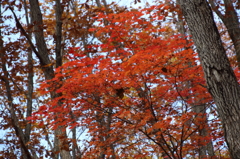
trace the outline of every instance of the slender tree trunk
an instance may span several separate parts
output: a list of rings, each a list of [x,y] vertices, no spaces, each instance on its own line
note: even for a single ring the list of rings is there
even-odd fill
[[[55,57],[56,59],[56,68],[60,66],[62,66],[62,52],[61,54],[62,48],[62,18],[63,6],[61,4],[60,0],[56,0],[55,12],[56,18],[56,27],[55,40],[56,44],[55,49],[56,55],[55,53],[56,57]]]
[[[3,80],[5,84],[7,97],[8,101],[8,104],[11,117],[11,123],[15,132],[17,137],[18,137],[20,144],[22,152],[22,157],[25,159],[32,159],[32,157],[26,145],[26,141],[24,132],[23,131],[18,122],[18,119],[16,113],[15,106],[13,103],[13,99],[12,95],[11,90],[9,79],[9,76],[6,65],[6,60],[4,56],[5,53],[3,45],[3,41],[4,40],[0,39],[0,52],[1,66],[3,71],[3,75],[1,78],[1,80]],[[0,37],[2,37],[1,30],[0,32]]]
[[[112,118],[113,112],[113,108],[112,107],[108,109],[108,113],[106,121],[106,130],[107,134],[106,139],[109,139],[111,137],[111,133],[110,135],[109,132],[111,129]],[[112,152],[112,156],[111,159],[116,159],[115,148],[113,144],[110,144],[109,146]]]
[[[240,159],[240,104],[240,90],[239,85],[232,69],[221,41],[220,35],[215,24],[211,8],[206,0],[180,0],[180,5],[194,40],[200,59],[205,75],[208,90],[211,94],[217,106],[217,110],[220,116],[222,122],[226,140],[227,144],[229,148],[230,154],[233,159]]]
[[[20,144],[22,153],[22,157],[25,159],[32,159],[32,157],[26,145],[26,141],[27,142],[25,137],[26,137],[24,133],[22,128],[20,127],[16,112],[15,107],[15,106],[13,103],[13,98],[10,85],[9,79],[9,75],[6,64],[5,53],[5,49],[3,43],[3,38],[2,40],[3,34],[2,36],[2,32],[0,29],[0,57],[3,74],[1,77],[1,79],[5,84],[6,89],[6,93],[8,101],[9,110],[11,118],[11,123],[15,132],[17,137],[18,137]],[[0,21],[2,21],[2,18],[1,13],[2,15],[1,7],[2,7],[0,3]],[[30,136],[30,134],[28,135],[27,133],[27,136]]]
[[[111,143],[107,143],[107,141],[110,137],[110,134],[107,133],[111,130],[112,116],[112,108],[109,108],[108,111],[108,115],[105,115],[100,112],[97,111],[96,116],[97,121],[99,125],[102,129],[103,130],[100,130],[99,134],[109,134],[105,136],[103,135],[100,136],[100,141],[104,143],[105,145],[100,147],[100,151],[101,150],[99,157],[98,155],[98,159],[105,159],[106,155],[107,154],[105,154],[108,147],[110,148],[112,152],[112,157],[110,158],[115,159],[116,157],[116,156],[114,148],[115,148],[113,144]],[[102,7],[101,2],[98,0],[96,0],[97,7]],[[107,9],[107,2],[104,0],[102,0],[103,6]],[[97,94],[95,95],[98,103],[101,104],[101,102],[99,97]],[[108,25],[107,21],[105,21],[104,25]],[[106,12],[107,15],[107,10]],[[84,38],[85,40],[85,37]]]
[[[213,147],[213,144],[211,140],[210,142],[206,144],[208,145],[200,146],[199,153],[199,158],[202,159],[206,158],[207,157],[213,158],[215,155]],[[200,105],[196,105],[192,107],[193,111],[197,113],[198,114],[202,114],[201,116],[199,115],[200,118],[206,118],[206,104],[202,104]],[[210,135],[209,132],[209,128],[207,120],[204,120],[203,124],[202,122],[203,128],[199,130],[199,134],[203,137],[206,137]]]
[[[48,55],[48,52],[43,32],[43,23],[41,11],[40,9],[38,0],[30,0],[30,9],[31,19],[34,25],[34,31],[36,43],[38,50],[37,54],[36,54],[40,61],[40,64],[44,73],[46,80],[52,79],[54,76],[54,71],[50,59]],[[57,67],[61,65],[62,64],[61,53],[61,30],[62,26],[61,17],[62,11],[61,7],[60,2],[59,0],[56,0],[56,19],[57,23],[56,28],[56,40],[55,38],[57,48],[55,49],[56,53],[56,65]],[[55,133],[54,146],[54,150],[55,152],[60,151],[60,154],[63,159],[70,159],[71,157],[70,152],[60,148],[62,147],[60,146],[64,146],[64,141],[66,138],[66,129],[62,127],[58,127],[54,132]],[[53,98],[57,97],[57,93],[51,92],[51,98]],[[54,155],[54,158],[57,159],[57,155]],[[61,141],[59,137],[63,138]]]
[[[33,68],[33,61],[32,50],[30,46],[29,46],[27,51],[28,55],[28,74],[27,78],[28,82],[27,91],[27,109],[26,118],[31,116],[32,114],[33,95],[33,91],[34,87],[33,82],[34,73]],[[32,128],[32,124],[29,122],[30,123],[26,123],[25,131],[25,135],[26,143],[30,141],[30,137]],[[27,3],[26,0],[24,0],[24,7],[26,19],[27,26],[30,28],[29,15],[27,7]],[[32,29],[31,29],[27,31],[31,33],[28,34],[30,39],[32,39]],[[33,158],[37,158],[37,154],[33,151],[31,151],[33,156]]]
[[[233,5],[233,1],[231,0],[224,0],[225,10],[225,14],[223,14],[219,11],[217,6],[215,5],[214,0],[210,0],[209,2],[210,2],[212,8],[219,17],[223,22],[227,29],[230,37],[232,40],[234,46],[237,59],[239,70],[240,68],[240,25],[238,16],[236,11]]]
[[[28,88],[27,97],[27,113],[26,117],[28,117],[32,115],[32,103],[33,87],[33,63],[32,52],[31,47],[29,47],[27,53],[28,51],[28,86],[27,90]],[[25,130],[25,136],[26,142],[30,141],[31,127],[31,123],[27,123]],[[24,6],[26,18],[27,26],[30,26],[29,18],[28,13],[26,0],[24,0]],[[32,36],[32,34],[29,34],[30,39]]]

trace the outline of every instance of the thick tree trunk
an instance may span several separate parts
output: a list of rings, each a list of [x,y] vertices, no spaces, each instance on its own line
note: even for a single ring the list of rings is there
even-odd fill
[[[199,148],[199,158],[206,158],[207,154],[208,156],[209,157],[214,157],[215,155],[213,147],[213,144],[212,139],[208,144]],[[178,24],[177,22],[178,31],[184,36],[188,35],[187,34],[187,32],[185,28],[183,16],[180,11],[178,14]],[[202,118],[206,117],[206,104],[203,103],[197,106],[195,105],[196,104],[192,105],[192,111],[198,113],[196,114],[203,113]],[[209,131],[205,128],[204,128],[199,132],[201,136],[208,136],[210,135]],[[208,122],[206,119],[204,124],[206,128],[207,126],[208,128]],[[180,0],[177,0],[176,3],[177,6],[179,6],[180,2]],[[195,99],[195,103],[199,103],[196,98]],[[189,81],[189,88],[191,87],[191,83]],[[190,67],[194,67],[191,63],[190,66]]]
[[[239,85],[232,69],[221,41],[220,35],[215,24],[210,6],[206,0],[180,0],[180,5],[192,35],[194,41],[197,48],[201,63],[203,67],[207,84],[208,90],[211,94],[213,98],[216,103],[221,120],[223,125],[226,141],[229,147],[230,154],[233,159],[240,159],[240,105],[240,90]]]

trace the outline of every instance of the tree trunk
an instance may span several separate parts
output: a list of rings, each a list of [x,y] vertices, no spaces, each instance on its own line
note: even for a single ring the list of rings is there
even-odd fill
[[[17,137],[19,140],[22,152],[22,155],[23,159],[32,159],[32,157],[26,145],[26,141],[24,133],[22,128],[20,127],[18,118],[16,113],[15,106],[13,102],[13,98],[12,94],[9,80],[9,76],[6,64],[6,60],[4,56],[5,54],[5,50],[3,46],[3,41],[4,40],[0,39],[0,53],[1,65],[3,73],[3,76],[1,76],[1,80],[5,83],[7,99],[8,99],[8,107],[11,117],[11,125],[12,125]],[[1,31],[0,32],[0,37],[3,37]]]
[[[34,77],[33,68],[33,60],[31,47],[29,45],[28,51],[27,49],[28,57],[28,86],[27,91],[28,89],[27,96],[27,112],[26,117],[30,117],[32,114],[32,106],[33,86],[33,75]],[[32,126],[31,123],[27,123],[25,130],[25,136],[26,142],[28,142],[30,141],[31,127]],[[26,0],[24,0],[24,6],[26,18],[26,22],[28,27],[30,26],[29,17],[28,15],[27,4]],[[30,39],[32,36],[31,32],[29,35]]]
[[[208,153],[208,157],[214,157],[215,155],[213,147],[213,144],[212,139],[208,144],[199,148],[199,158],[206,158],[206,157]],[[178,31],[184,36],[188,35],[187,34],[187,32],[185,28],[183,16],[181,12],[179,12],[178,15],[178,24],[177,22]],[[192,105],[192,111],[198,114],[202,113],[202,118],[206,117],[207,120],[206,113],[206,104],[202,103],[201,104],[197,106],[195,105],[196,104]],[[210,134],[206,128],[203,128],[200,132],[199,132],[201,136],[209,136]],[[204,125],[206,126],[204,127],[208,127],[208,122],[206,119]],[[176,3],[177,6],[179,6],[180,2],[180,0],[177,0]],[[188,82],[189,88],[192,86],[191,82]],[[195,103],[199,103],[199,101],[196,101],[197,100],[195,97],[194,101],[195,99]],[[191,64],[188,66],[193,67],[195,67]],[[188,40],[187,37],[186,40]]]
[[[222,43],[220,36],[213,18],[212,10],[206,0],[198,0],[194,1],[190,0],[180,0],[180,4],[183,14],[184,15],[196,46],[205,75],[205,77],[207,84],[208,90],[211,94],[217,106],[217,110],[220,116],[222,122],[226,140],[227,144],[229,148],[230,154],[233,159],[240,159],[240,117],[240,90],[239,85],[233,71],[231,67]]]
[[[48,55],[48,51],[44,37],[43,28],[43,23],[41,11],[40,9],[38,0],[30,0],[30,11],[32,23],[34,24],[34,31],[36,43],[38,51],[39,52],[35,52],[40,61],[40,64],[44,73],[45,79],[48,80],[53,78],[54,77],[54,73],[53,66]],[[60,7],[60,8],[56,8],[56,18],[57,22],[56,29],[56,47],[58,47],[59,48],[55,48],[56,54],[56,66],[60,66],[62,64],[61,53],[61,30],[62,26],[61,19],[62,10],[61,9],[60,1],[56,0],[56,7]],[[70,159],[71,157],[70,152],[65,150],[61,149],[61,145],[63,145],[64,141],[60,141],[59,138],[60,136],[64,140],[66,139],[66,132],[65,128],[59,127],[53,132],[55,133],[54,146],[54,150],[55,152],[60,151],[60,154],[62,158],[66,159]],[[51,92],[51,98],[53,98],[57,97],[57,93]],[[57,155],[54,155],[54,158],[58,159]]]
[[[212,140],[210,140],[209,143],[206,144],[208,145],[200,146],[199,151],[199,158],[202,159],[207,158],[205,157],[213,158],[215,156]],[[202,115],[197,115],[201,118],[206,118],[206,104],[203,104],[199,105],[195,105],[192,107],[193,111],[197,113],[197,114],[201,114]],[[207,120],[205,120],[201,123],[203,126],[203,128],[198,131],[200,135],[200,136],[205,137],[210,136],[208,123]]]
[[[21,158],[22,157],[24,159],[32,159],[32,157],[26,145],[27,139],[19,123],[19,121],[16,112],[15,106],[13,102],[13,97],[9,80],[9,74],[7,69],[7,65],[5,55],[6,54],[5,49],[3,43],[3,36],[1,28],[0,31],[0,60],[2,72],[2,74],[0,78],[5,84],[6,90],[6,94],[8,102],[8,109],[10,113],[11,119],[11,125],[12,125],[17,137],[19,140],[21,148],[22,154]],[[2,11],[1,10],[2,5],[0,3],[0,15],[2,15]],[[2,21],[2,16],[0,17],[0,21]],[[27,134],[27,136],[30,136],[30,134]]]
[[[208,1],[210,2],[212,8],[219,17],[223,22],[227,29],[230,37],[233,43],[235,49],[239,70],[240,68],[240,24],[239,22],[237,13],[235,9],[234,8],[232,0],[224,0],[225,10],[225,14],[223,14],[219,11],[217,6],[215,4],[213,0]]]

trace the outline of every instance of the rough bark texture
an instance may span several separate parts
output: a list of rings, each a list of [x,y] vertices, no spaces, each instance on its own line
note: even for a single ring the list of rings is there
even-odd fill
[[[231,38],[235,49],[238,65],[239,69],[240,67],[240,24],[239,22],[237,13],[235,9],[234,8],[232,0],[224,0],[225,10],[225,14],[223,14],[219,11],[217,6],[215,5],[214,0],[210,0],[209,2],[210,2],[212,8],[219,17],[223,22],[227,29],[230,37]]]
[[[52,67],[51,62],[48,55],[48,52],[46,44],[44,37],[43,28],[43,21],[41,11],[40,9],[38,0],[31,0],[30,3],[30,13],[32,22],[34,26],[34,33],[37,47],[38,51],[37,57],[39,58],[41,66],[42,66],[44,74],[47,80],[52,79],[54,76],[53,65]]]
[[[213,142],[211,140],[207,145],[203,146],[202,145],[199,149],[199,158],[201,159],[206,158],[206,156],[210,157],[214,157],[215,155],[213,146]],[[188,34],[185,28],[183,16],[180,11],[178,15],[178,20],[177,24],[178,30],[183,36]],[[197,105],[193,104],[192,107],[192,111],[197,113],[198,114],[202,113],[202,118],[206,117],[207,120],[206,113],[206,104],[202,103],[203,104]],[[208,127],[208,122],[206,119],[205,122],[202,124],[206,126],[204,127],[206,128],[201,129],[199,132],[201,136],[210,136],[210,134],[206,127]],[[177,0],[176,3],[178,7],[180,3],[180,0]],[[199,103],[199,101],[196,101],[197,100],[195,97],[194,101],[195,99],[195,103]],[[192,85],[189,81],[189,89]],[[195,67],[191,65],[193,64],[189,64],[190,67]],[[186,40],[188,40],[187,38]]]
[[[239,85],[232,69],[221,41],[220,35],[215,24],[210,6],[206,0],[180,0],[180,5],[190,30],[194,41],[197,48],[198,52],[204,71],[208,89],[217,105],[217,109],[221,119],[223,126],[226,140],[229,147],[230,154],[233,159],[240,159],[240,105],[240,90]]]

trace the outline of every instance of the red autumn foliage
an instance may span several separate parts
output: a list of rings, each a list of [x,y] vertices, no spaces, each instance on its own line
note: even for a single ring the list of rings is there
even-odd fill
[[[85,142],[90,145],[84,154],[90,158],[104,154],[107,158],[114,155],[120,158],[125,157],[142,158],[147,156],[160,154],[170,158],[182,158],[186,157],[190,154],[197,154],[198,149],[211,141],[218,141],[218,147],[224,145],[218,119],[215,119],[217,113],[213,109],[207,116],[201,113],[198,114],[191,109],[204,103],[210,107],[213,103],[211,98],[206,89],[201,66],[199,64],[197,55],[193,48],[191,40],[185,40],[190,38],[179,35],[171,34],[164,28],[159,27],[159,23],[163,23],[165,17],[162,13],[167,8],[163,5],[159,5],[137,11],[135,10],[122,12],[117,14],[112,13],[106,14],[100,12],[96,18],[97,22],[95,27],[88,30],[98,39],[86,48],[70,48],[67,57],[69,61],[62,66],[56,69],[56,74],[55,78],[42,84],[40,92],[45,94],[52,90],[62,95],[40,107],[34,118],[40,117],[39,120],[46,118],[52,128],[56,128],[58,126],[67,125],[71,128],[78,126],[83,126],[87,128],[91,138]],[[203,129],[207,129],[211,136],[205,136],[199,133]],[[208,126],[205,122],[211,118]],[[53,115],[57,112],[58,116]]]

